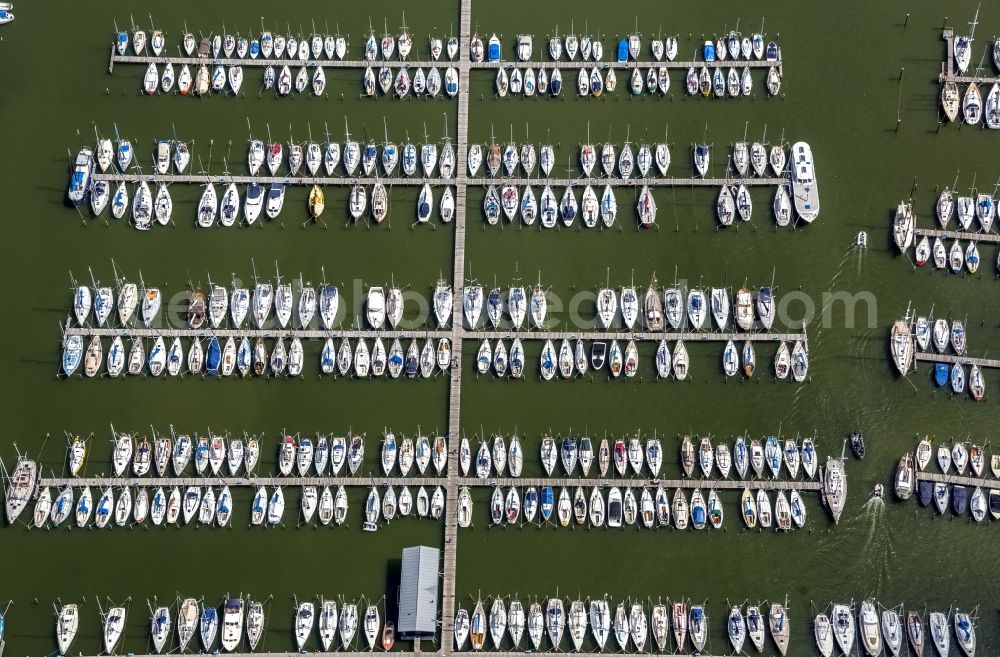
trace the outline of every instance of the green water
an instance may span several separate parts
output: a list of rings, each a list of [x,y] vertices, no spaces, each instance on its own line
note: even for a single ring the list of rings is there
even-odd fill
[[[755,219],[738,230],[715,231],[712,190],[658,190],[658,231],[638,233],[632,226],[630,192],[619,191],[620,227],[604,232],[481,227],[482,189],[470,188],[466,273],[487,284],[540,280],[564,301],[602,285],[679,278],[706,285],[775,284],[780,295],[801,290],[820,309],[824,292],[871,292],[878,304],[873,325],[864,312],[848,327],[842,304],[808,322],[811,374],[805,385],[772,382],[763,367],[753,381],[728,380],[719,372],[720,345],[691,345],[692,377],[688,383],[652,381],[652,348],[641,351],[645,380],[477,381],[469,364],[477,345],[466,344],[462,418],[465,434],[516,430],[523,436],[532,472],[540,432],[654,432],[667,440],[665,473],[678,476],[676,434],[818,433],[821,454],[839,453],[843,435],[860,428],[868,438],[868,459],[848,462],[849,503],[837,528],[813,496],[808,497],[809,529],[782,536],[743,530],[736,519],[736,496],[724,495],[726,530],[698,533],[488,528],[485,490],[477,492],[476,528],[460,533],[457,592],[464,607],[474,595],[658,597],[709,600],[712,652],[725,652],[725,602],[790,599],[793,655],[812,655],[811,606],[875,596],[887,605],[946,610],[949,604],[980,611],[980,655],[1000,651],[993,527],[935,515],[913,503],[864,506],[874,483],[890,485],[895,462],[917,433],[985,442],[996,428],[996,371],[987,372],[988,397],[981,405],[933,389],[928,367],[901,381],[887,359],[887,327],[912,302],[920,311],[968,318],[970,354],[984,355],[997,343],[995,247],[981,248],[984,266],[975,277],[914,270],[889,242],[890,211],[912,191],[921,225],[930,225],[935,191],[959,178],[959,189],[991,187],[999,174],[995,134],[936,123],[937,74],[944,49],[939,27],[971,20],[977,3],[766,4],[752,9],[734,2],[616,6],[589,0],[566,6],[518,1],[474,8],[473,25],[511,40],[519,31],[534,31],[537,49],[554,28],[604,34],[605,60],[613,53],[613,39],[638,24],[645,35],[680,33],[680,57],[688,57],[707,32],[758,29],[762,15],[783,49],[785,77],[780,98],[764,98],[761,73],[755,74],[756,99],[725,101],[686,98],[677,72],[668,98],[628,98],[621,75],[617,94],[600,100],[492,99],[492,75],[473,74],[470,139],[525,139],[556,143],[560,170],[590,129],[592,141],[659,141],[668,129],[677,175],[688,175],[692,141],[714,143],[714,174],[721,175],[728,145],[739,138],[808,140],[816,159],[823,210],[817,223],[799,230],[775,229],[768,213],[771,190],[754,190]],[[410,229],[416,190],[393,190],[390,225],[347,227],[344,190],[327,190],[327,227],[305,226],[305,188],[291,191],[280,221],[257,229],[200,231],[192,223],[198,189],[173,188],[176,226],[141,235],[120,222],[84,219],[63,204],[68,154],[115,129],[135,142],[144,171],[150,169],[154,140],[174,135],[193,143],[195,169],[243,171],[247,135],[286,139],[343,135],[345,114],[353,134],[383,139],[383,116],[393,140],[439,138],[456,132],[454,100],[361,101],[358,72],[328,73],[329,99],[257,97],[255,72],[248,75],[242,98],[139,97],[143,67],[125,65],[105,74],[114,24],[147,23],[150,8],[173,46],[182,30],[258,30],[262,14],[269,29],[344,31],[356,56],[369,23],[396,29],[404,9],[419,52],[428,33],[448,34],[458,23],[457,3],[381,3],[370,8],[301,3],[277,10],[258,1],[227,7],[183,1],[169,5],[89,6],[87,12],[52,12],[19,3],[16,23],[2,28],[0,47],[9,63],[0,108],[7,129],[0,164],[7,231],[3,241],[5,375],[0,377],[5,425],[1,456],[10,465],[16,445],[41,459],[47,472],[62,469],[64,431],[95,435],[88,473],[109,472],[109,423],[120,429],[243,430],[264,434],[267,459],[280,431],[367,432],[370,471],[377,469],[373,446],[384,426],[405,433],[446,429],[448,382],[317,380],[315,344],[307,347],[307,375],[301,380],[57,380],[60,325],[70,308],[69,275],[112,282],[112,257],[121,272],[175,295],[196,284],[262,275],[298,276],[337,281],[354,304],[359,286],[394,281],[426,295],[439,275],[451,272],[452,227]],[[439,524],[410,518],[368,535],[359,531],[363,491],[352,491],[350,528],[254,530],[243,527],[250,492],[237,493],[234,529],[2,531],[0,599],[16,601],[7,613],[7,655],[42,655],[54,651],[51,603],[86,600],[74,651],[99,651],[98,600],[132,598],[123,652],[147,650],[147,599],[191,595],[213,601],[228,594],[272,595],[265,646],[273,650],[291,650],[292,596],[389,597],[402,546],[442,543]],[[988,3],[981,10],[974,62],[1000,23],[1000,7]],[[871,234],[867,253],[850,248],[862,228]],[[529,372],[534,373],[539,344],[528,344]]]

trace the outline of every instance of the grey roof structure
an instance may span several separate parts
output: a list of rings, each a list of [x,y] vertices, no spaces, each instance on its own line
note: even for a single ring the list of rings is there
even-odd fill
[[[440,553],[438,549],[425,546],[403,548],[397,629],[401,637],[407,638],[425,635],[434,635],[436,631],[438,611],[438,598]]]

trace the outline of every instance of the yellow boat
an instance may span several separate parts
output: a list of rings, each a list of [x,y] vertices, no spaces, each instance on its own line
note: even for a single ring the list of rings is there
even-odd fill
[[[325,199],[323,190],[317,185],[313,185],[309,195],[308,202],[309,210],[310,214],[314,219],[318,219],[323,212],[325,207]]]

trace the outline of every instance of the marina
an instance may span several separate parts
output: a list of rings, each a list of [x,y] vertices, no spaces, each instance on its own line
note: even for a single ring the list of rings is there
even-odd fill
[[[918,315],[908,309],[906,316],[895,321],[889,331],[889,352],[897,372],[905,377],[911,372],[916,371],[918,362],[932,362],[931,379],[938,388],[949,387],[952,393],[958,395],[968,394],[974,401],[980,402],[986,397],[987,385],[983,369],[1000,367],[1000,360],[974,357],[967,354],[967,342],[966,323],[961,319],[936,318],[932,315]]]
[[[460,657],[477,654],[489,643],[498,655],[513,655],[522,642],[536,650],[549,643],[558,652],[565,638],[575,652],[586,656],[642,650],[649,643],[657,654],[686,655],[687,644],[706,656],[707,630],[717,609],[725,620],[727,640],[737,651],[748,641],[761,651],[767,642],[783,654],[792,640],[788,622],[794,613],[785,595],[784,602],[750,601],[712,605],[685,597],[625,598],[617,603],[607,596],[568,598],[543,596],[522,600],[517,595],[468,600],[471,610],[463,608],[456,614],[453,649],[442,645],[443,652]],[[860,603],[828,603],[812,620],[815,644],[822,654],[831,654],[834,642],[847,651],[855,643],[881,646],[884,639],[889,649],[908,647],[918,651],[930,643],[947,654],[951,632],[969,656],[974,654],[978,607],[965,612],[953,605],[944,611],[906,610],[904,603],[891,608],[869,597]],[[381,615],[389,613],[387,604],[380,614],[381,601],[318,597],[315,602],[294,597],[293,611],[295,640],[300,649],[315,640],[324,648],[316,654],[362,655],[363,640],[372,650],[377,642],[388,652],[395,646],[395,624]],[[178,597],[171,607],[160,606],[157,599],[145,601],[152,614],[151,639],[161,648],[170,637],[173,614],[177,614],[177,639],[182,650],[197,631],[206,650],[213,646],[217,632],[206,625],[217,622],[218,608],[195,599]],[[292,655],[297,653],[253,652],[269,619],[273,627],[276,602],[227,597],[222,606],[228,621],[223,626],[221,642],[230,654]],[[73,643],[79,627],[79,605],[69,604],[58,610],[57,634],[67,647]],[[128,605],[101,614],[104,628],[128,613]],[[420,651],[392,651],[403,657],[419,655]],[[321,609],[315,638],[316,606]],[[246,641],[252,651],[238,652]],[[356,637],[359,652],[350,649]],[[471,652],[464,651],[471,638]],[[114,647],[120,637],[108,642]],[[792,645],[806,642],[798,638]]]
[[[459,142],[460,159],[456,162],[454,145],[446,135],[439,154],[437,142],[398,145],[389,141],[387,125],[381,149],[370,137],[366,142],[352,141],[345,118],[345,143],[314,141],[299,143],[289,141],[286,176],[275,175],[286,165],[285,146],[268,135],[268,143],[250,137],[247,158],[248,175],[233,175],[227,170],[220,176],[186,173],[192,154],[188,142],[162,139],[156,141],[153,175],[129,173],[138,166],[132,141],[119,137],[116,144],[98,135],[95,150],[85,147],[79,151],[70,170],[66,199],[76,208],[88,202],[93,216],[98,218],[110,204],[113,218],[122,220],[129,212],[131,181],[131,220],[139,231],[172,223],[174,205],[169,186],[180,183],[203,184],[204,189],[196,209],[197,225],[205,229],[217,225],[254,224],[264,211],[265,219],[276,220],[283,209],[287,190],[294,185],[311,186],[306,206],[311,220],[320,221],[324,210],[335,202],[326,198],[325,186],[351,186],[345,202],[352,220],[371,217],[378,224],[388,216],[393,186],[421,186],[416,206],[416,224],[429,222],[435,205],[434,187],[445,186],[440,196],[438,213],[443,223],[450,223],[456,213],[452,177],[461,189],[475,184],[480,167],[484,167],[486,187],[483,211],[487,223],[495,226],[503,215],[512,222],[518,214],[526,226],[538,221],[542,228],[571,227],[579,213],[583,226],[612,228],[619,210],[614,188],[631,186],[639,191],[634,205],[640,227],[653,227],[658,209],[652,190],[685,185],[719,187],[715,213],[721,226],[752,220],[753,200],[749,189],[758,184],[775,186],[772,213],[778,226],[788,226],[793,219],[810,224],[819,214],[819,201],[810,147],[803,142],[794,143],[787,154],[784,145],[742,141],[733,143],[725,180],[709,176],[713,147],[704,143],[692,144],[692,179],[666,177],[672,160],[670,143],[640,144],[636,155],[628,141],[619,149],[614,143],[594,144],[583,143],[578,150],[580,178],[551,178],[557,156],[552,144],[516,143],[482,145]],[[536,161],[540,167],[538,196],[531,190]],[[605,184],[599,198],[590,182]],[[573,187],[582,188],[582,212]],[[551,185],[562,186],[561,201]],[[468,175],[460,175],[467,161]],[[600,168],[595,172],[600,147]],[[344,177],[336,176],[343,164]],[[220,199],[216,183],[224,190]],[[243,195],[237,185],[247,185]],[[396,176],[397,164],[404,176]],[[492,181],[501,181],[499,191]]]
[[[973,70],[969,71],[976,27],[978,23],[979,9],[970,24],[971,29],[968,35],[956,35],[954,28],[943,28],[942,38],[946,45],[946,54],[938,79],[940,87],[940,109],[948,122],[957,122],[960,107],[962,123],[977,125],[981,122],[989,129],[1000,129],[1000,75],[989,75],[983,64],[987,57],[986,51]],[[986,50],[991,52],[995,72],[1000,72],[1000,49],[993,40],[987,39]],[[957,85],[966,85],[964,91]],[[971,71],[976,75],[966,75]],[[980,84],[985,91],[980,92]]]
[[[899,202],[892,223],[892,237],[897,249],[910,259],[912,248],[912,261],[916,266],[948,271],[953,274],[975,275],[979,270],[983,257],[978,244],[1000,244],[1000,235],[991,232],[995,218],[996,210],[992,194],[970,191],[969,196],[957,195],[947,187],[939,196],[935,209],[940,229],[919,228],[912,202]],[[947,229],[955,214],[960,230]],[[1000,272],[1000,249],[994,262],[996,269]],[[974,221],[978,226],[979,232],[972,231]],[[952,240],[950,247],[943,240]]]
[[[753,343],[779,343],[772,362],[775,378],[804,382],[808,372],[808,343],[804,334],[746,333],[601,333],[569,332],[513,333],[461,331],[459,338],[454,333],[407,331],[400,332],[270,329],[253,331],[228,329],[204,332],[150,329],[94,329],[70,327],[64,332],[61,375],[70,378],[84,365],[81,373],[85,378],[142,374],[178,376],[185,374],[227,377],[302,375],[307,341],[325,342],[318,357],[322,374],[359,377],[428,378],[438,373],[454,375],[458,368],[452,356],[457,339],[483,339],[475,364],[479,374],[493,373],[502,378],[510,367],[510,378],[522,378],[525,364],[522,344],[542,340],[539,376],[546,381],[554,378],[557,368],[563,379],[601,371],[606,361],[612,378],[630,378],[639,373],[638,346],[644,342],[656,344],[655,369],[658,378],[684,380],[689,373],[685,343],[725,342],[721,370],[730,377],[739,369],[748,379],[757,368]],[[106,366],[104,360],[104,338],[111,338]],[[503,339],[512,339],[510,365]],[[734,340],[743,342],[742,355],[738,355]],[[558,356],[552,340],[561,340]],[[153,341],[147,358],[145,341]],[[183,337],[190,341],[187,347],[179,340]],[[628,341],[623,350],[617,342]],[[130,340],[127,355],[124,340]],[[376,340],[369,349],[368,338]],[[497,339],[496,350],[489,341]],[[674,340],[672,357],[669,340]],[[393,340],[387,349],[384,340]],[[338,349],[333,338],[341,341]],[[794,343],[790,352],[787,342]]]
[[[987,454],[988,441],[985,445],[960,441],[938,443],[936,450],[926,436],[912,453],[904,454],[896,467],[894,479],[894,495],[897,500],[905,501],[915,497],[922,507],[935,506],[939,515],[952,514],[960,517],[968,515],[977,524],[982,524],[990,518],[1000,521],[1000,456]],[[935,460],[940,472],[930,472],[926,470],[931,460]],[[985,478],[987,474],[992,474],[992,479]]]
[[[344,487],[369,487],[364,509],[365,531],[376,531],[380,522],[411,515],[440,519],[447,501],[445,488],[459,492],[458,526],[471,527],[474,502],[469,489],[480,486],[493,489],[488,508],[494,525],[519,523],[523,515],[524,524],[532,524],[540,509],[540,524],[547,524],[555,510],[559,524],[598,527],[643,526],[648,529],[672,526],[679,530],[687,529],[689,512],[693,529],[703,529],[708,519],[716,530],[723,525],[723,506],[717,490],[742,490],[740,512],[747,528],[788,530],[806,525],[806,508],[799,491],[819,491],[836,524],[846,498],[846,475],[841,461],[830,458],[821,467],[813,439],[764,439],[737,438],[730,452],[729,442],[686,436],[679,443],[684,480],[660,479],[663,445],[659,439],[601,439],[597,457],[600,477],[587,478],[594,456],[590,437],[579,438],[581,477],[575,478],[578,438],[566,436],[558,447],[565,477],[555,476],[556,442],[549,434],[540,439],[541,466],[547,477],[521,476],[524,457],[519,436],[510,436],[509,454],[504,436],[494,435],[491,448],[481,441],[472,477],[472,447],[465,436],[459,442],[459,473],[445,471],[449,451],[446,437],[417,435],[417,440],[385,430],[380,451],[381,475],[364,471],[365,436],[284,436],[279,442],[276,476],[254,474],[262,450],[257,436],[231,439],[228,434],[176,435],[172,426],[169,434],[136,440],[131,433],[113,433],[113,475],[81,476],[88,452],[87,441],[74,437],[66,449],[70,477],[38,477],[38,464],[21,456],[7,485],[7,520],[12,524],[34,500],[33,527],[59,526],[74,514],[76,527],[87,527],[92,514],[97,528],[145,523],[177,525],[183,515],[183,524],[228,526],[234,512],[232,489],[255,488],[250,525],[282,525],[288,491],[298,488],[302,523],[341,524],[348,520],[349,499]],[[184,470],[193,458],[197,477],[189,477]],[[774,517],[768,491],[776,491]],[[694,479],[696,460],[703,478]],[[683,489],[692,489],[690,507]],[[510,458],[510,477],[503,471]],[[409,485],[418,486],[414,500]],[[338,475],[346,464],[350,474]],[[780,481],[783,468],[790,479]],[[722,478],[713,479],[715,466]],[[408,478],[415,461],[417,472]],[[171,463],[175,477],[167,476]],[[50,488],[59,491],[54,501]]]
[[[613,70],[633,70],[629,87],[632,95],[668,93],[670,69],[686,70],[685,83],[689,95],[725,97],[751,96],[754,84],[750,69],[767,68],[764,86],[773,97],[780,91],[783,72],[780,47],[762,34],[742,35],[734,31],[703,43],[701,61],[675,61],[680,46],[678,36],[650,40],[651,60],[640,56],[642,36],[635,32],[619,39],[611,61],[602,62],[604,49],[601,37],[569,35],[549,38],[549,61],[533,61],[533,36],[522,34],[516,38],[515,63],[504,63],[502,42],[495,32],[487,38],[488,47],[478,32],[465,39],[467,50],[455,36],[448,39],[429,37],[427,47],[432,59],[408,61],[414,38],[404,27],[398,37],[399,59],[395,60],[397,38],[385,32],[379,41],[370,27],[362,60],[347,59],[349,38],[342,35],[275,35],[266,30],[252,38],[229,34],[198,38],[189,32],[183,36],[181,57],[165,56],[166,44],[162,31],[151,56],[145,53],[145,30],[116,33],[107,70],[112,74],[116,64],[144,64],[148,68],[141,84],[144,94],[172,93],[175,83],[175,65],[182,70],[176,80],[179,94],[201,96],[211,93],[241,93],[244,69],[264,68],[262,89],[274,89],[278,96],[308,92],[321,97],[326,90],[325,70],[364,69],[362,85],[364,96],[391,95],[401,99],[409,95],[436,97],[442,88],[442,66],[445,95],[456,96],[461,80],[454,61],[465,62],[464,73],[477,68],[496,69],[496,95],[560,95],[563,86],[559,68],[578,70],[577,95],[598,97],[615,92],[618,83]],[[649,64],[645,83],[637,67]],[[579,62],[574,61],[578,47],[582,55]],[[546,66],[552,66],[551,84]],[[726,75],[719,66],[728,67]]]
[[[83,364],[83,375],[91,379],[104,371],[104,338],[111,338],[106,368],[108,376],[151,374],[177,376],[184,372],[214,376],[283,375],[302,375],[308,341],[323,341],[319,361],[322,374],[416,378],[457,370],[461,339],[481,339],[475,363],[478,373],[522,378],[527,356],[522,343],[534,338],[544,341],[539,359],[541,379],[552,380],[557,371],[563,379],[608,367],[612,377],[633,378],[638,372],[640,343],[658,342],[654,361],[658,378],[687,379],[689,358],[684,336],[692,342],[726,341],[721,367],[728,377],[741,372],[749,379],[757,369],[755,342],[779,342],[773,361],[774,377],[803,383],[810,367],[806,334],[779,333],[772,330],[779,299],[772,286],[763,286],[755,293],[744,285],[734,295],[730,289],[671,286],[661,292],[654,276],[644,296],[641,315],[636,287],[601,288],[594,298],[594,324],[606,332],[549,330],[556,322],[547,315],[549,292],[538,284],[529,292],[518,284],[509,289],[505,312],[501,288],[486,291],[476,282],[467,283],[457,298],[452,287],[439,277],[430,300],[438,331],[412,331],[423,322],[403,321],[406,300],[400,287],[368,286],[363,311],[369,331],[339,331],[341,294],[337,286],[323,282],[318,291],[300,275],[297,290],[289,283],[260,282],[254,266],[254,289],[236,287],[210,286],[209,297],[198,287],[187,294],[185,330],[158,326],[163,291],[120,279],[114,266],[118,292],[99,285],[91,272],[93,287],[73,285],[73,312],[63,328],[62,373],[70,378]],[[486,331],[477,331],[486,304]],[[143,328],[132,328],[133,319],[142,321]],[[147,358],[145,340],[154,341]],[[503,331],[507,312],[511,330]],[[503,337],[512,338],[509,353]],[[242,329],[249,315],[251,330]],[[297,304],[297,330],[292,319]],[[410,295],[410,305],[422,301]],[[457,318],[451,333],[445,328]],[[191,340],[186,349],[180,338]],[[421,319],[430,325],[429,313]],[[552,339],[561,340],[558,351]]]
[[[905,7],[820,5],[767,13],[726,2],[676,8],[461,3],[415,7],[291,6],[216,6],[181,1],[167,8],[140,3],[54,18],[22,2],[0,45],[12,58],[7,138],[7,299],[6,433],[0,469],[20,482],[4,500],[25,507],[4,534],[4,655],[217,653],[277,655],[394,652],[410,657],[537,652],[816,655],[906,651],[913,612],[926,644],[949,639],[948,655],[998,652],[997,584],[983,574],[986,523],[970,518],[976,486],[989,499],[992,475],[913,473],[914,498],[927,475],[967,489],[967,510],[942,513],[871,497],[876,484],[893,486],[893,468],[916,432],[985,445],[994,422],[997,326],[991,310],[997,227],[937,225],[928,202],[943,169],[995,198],[987,115],[998,7],[966,2],[943,9],[926,0]],[[218,499],[231,486],[228,525],[193,518],[162,531],[132,517],[77,531],[33,529],[37,504],[89,488],[95,511],[108,487],[115,502],[174,488]],[[116,475],[108,424],[151,441],[172,422],[192,436],[263,440],[261,460],[253,471],[210,470]],[[917,216],[909,258],[922,238],[961,241],[963,275],[916,278],[895,257],[885,215],[912,184]],[[723,475],[716,448],[750,438],[819,439],[816,476],[792,474],[783,449],[778,474]],[[282,424],[309,438],[365,436],[369,447],[357,470],[279,473]],[[938,128],[940,56],[942,23],[974,38],[968,70],[952,76],[963,97],[975,77],[984,107],[980,121],[969,125],[961,95],[956,128]],[[401,547],[439,547],[431,628],[414,636],[403,629]],[[910,298],[931,323],[946,316],[949,338],[943,353],[918,348],[915,316],[909,319],[908,381],[893,381],[892,325]],[[384,428],[394,427],[400,457],[405,438],[447,437],[443,469],[383,472]],[[348,648],[321,630],[324,595],[379,611],[369,645],[362,617]],[[642,466],[581,469],[581,438],[642,443]],[[374,143],[373,169],[309,171],[309,147]],[[312,493],[344,486],[349,502],[341,532],[302,517]],[[483,443],[517,435],[526,452],[520,477],[495,462],[480,477],[475,456]],[[228,340],[251,345],[247,385],[221,385],[206,371],[211,351],[223,378]],[[560,642],[510,636],[532,609],[561,605]],[[164,604],[176,626],[180,592],[197,600],[189,644],[150,630]],[[263,32],[310,43],[306,59],[240,56]],[[689,477],[676,447],[684,431],[710,438],[715,462],[706,477],[697,458]],[[605,599],[612,627],[621,603],[627,629],[600,648],[591,633],[590,602]],[[775,44],[775,57],[719,57],[729,32]],[[260,600],[268,622],[254,647],[226,626]],[[405,361],[413,343],[418,385],[394,386],[387,359],[397,338]],[[430,497],[441,487],[436,521],[403,519],[401,495]],[[244,321],[212,309],[215,287],[250,293]],[[73,477],[60,428],[86,436],[92,453]],[[190,231],[197,225],[246,227],[245,205],[265,194],[255,231]],[[260,487],[282,490],[276,530],[266,531],[269,504],[253,504]],[[769,528],[746,527],[744,491],[760,513],[762,492],[773,518]],[[79,632],[69,646],[58,624],[65,603],[79,605]],[[205,103],[174,95],[185,64],[193,86],[208,81]],[[328,327],[320,316],[321,289],[330,282],[343,295]],[[255,176],[247,167],[247,116],[266,156]],[[855,433],[868,437],[867,455],[838,459],[840,440]],[[648,325],[645,291],[658,272],[661,322]],[[130,358],[137,342],[136,375],[108,376],[109,356]],[[101,137],[112,139],[111,167],[91,171],[83,149],[100,156]],[[745,280],[753,306],[748,329],[736,323],[737,293]],[[252,298],[257,284],[271,286],[270,311],[256,324]],[[328,340],[351,357],[346,375],[321,354]],[[550,475],[537,454],[545,435],[556,441],[558,456]],[[679,324],[667,318],[669,279],[683,292]],[[520,327],[509,310],[511,288],[524,287],[527,304]],[[129,38],[121,60],[108,56],[111,23]],[[369,323],[369,290],[382,287],[384,322]],[[536,275],[549,309],[538,327],[531,318]],[[143,298],[155,287],[162,305],[148,326],[141,318]],[[687,603],[687,640],[673,637],[675,602]],[[975,365],[986,384],[979,404],[964,403]],[[187,32],[210,41],[205,58],[183,53]],[[757,294],[771,283],[772,324],[756,314]],[[482,599],[482,650],[470,647],[475,606]],[[564,438],[577,438],[577,464],[568,472],[561,459]],[[964,354],[950,346],[954,320],[970,330]],[[508,628],[495,643],[492,610],[502,599]],[[86,286],[92,305],[82,323],[70,302]],[[389,324],[392,287],[406,299],[399,324]],[[162,186],[174,211],[162,228],[155,214]],[[265,196],[280,185],[285,207],[268,218]],[[345,36],[344,59],[326,57],[327,37]],[[106,187],[108,204],[95,214],[86,189]],[[670,531],[656,514],[660,487],[670,500]],[[277,143],[285,152],[275,174],[267,169],[266,150]],[[117,167],[119,135],[134,149],[131,165]],[[317,306],[303,323],[300,297],[311,287]],[[648,461],[646,440],[662,439],[662,463]],[[136,306],[123,321],[118,304],[135,285]],[[523,355],[521,381],[509,385],[516,344]],[[759,607],[763,627],[734,622],[752,607]],[[488,318],[493,287],[502,294],[498,325]],[[412,176],[401,168],[409,142],[419,155]],[[178,142],[190,148],[183,173],[172,164]],[[424,145],[438,149],[430,174],[419,161]],[[963,370],[964,393],[950,393],[955,363]],[[583,174],[583,144],[596,150],[591,175]],[[37,467],[19,473],[13,442]],[[619,212],[608,227],[600,208],[613,197]],[[704,313],[689,317],[689,294],[697,288]],[[982,259],[975,273],[965,267],[973,240]],[[754,144],[787,158],[777,171]],[[159,338],[168,354],[178,340],[181,361],[160,360]],[[935,364],[948,366],[943,390],[925,384],[939,376]],[[453,150],[450,173],[438,167],[447,141]],[[554,148],[550,174],[540,168],[544,145]],[[655,156],[667,144],[672,163],[661,172]],[[508,174],[503,156],[510,144],[520,160]],[[267,359],[259,377],[254,369],[258,339]],[[275,66],[273,90],[261,91],[268,63]],[[362,58],[368,34],[375,35],[375,58]],[[499,170],[489,174],[492,145],[500,147]],[[268,384],[276,351],[282,383]],[[701,649],[690,639],[697,622],[705,629]],[[376,91],[368,97],[363,76],[370,66]],[[137,30],[148,43],[132,63]],[[185,384],[156,386],[174,370]],[[395,40],[396,54],[382,56],[384,37]],[[435,299],[439,281],[449,289],[448,304]],[[311,35],[322,37],[323,55],[313,56]],[[807,512],[799,529],[793,492]],[[477,288],[482,313],[468,321]],[[387,369],[375,374],[379,340]],[[478,32],[483,62],[470,61]],[[247,259],[269,270],[250,278]],[[673,513],[679,491],[688,513]],[[129,201],[113,202],[122,183]]]

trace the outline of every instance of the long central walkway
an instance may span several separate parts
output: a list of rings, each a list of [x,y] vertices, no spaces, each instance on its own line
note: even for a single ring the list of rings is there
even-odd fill
[[[464,165],[467,160],[470,72],[469,51],[471,27],[471,0],[461,0],[459,24],[459,85],[457,127],[458,156],[456,198],[454,262],[453,267],[453,287],[454,301],[452,321],[452,375],[450,379],[449,410],[449,461],[447,474],[442,591],[440,653],[445,656],[452,654],[453,623],[455,612],[455,585],[457,566],[458,515],[458,485],[459,473],[457,436],[459,435],[461,418],[460,408],[462,375],[462,354],[463,320],[462,316],[465,249],[467,169]]]

